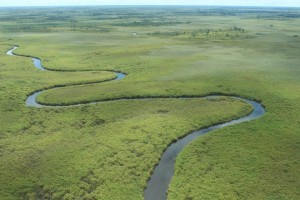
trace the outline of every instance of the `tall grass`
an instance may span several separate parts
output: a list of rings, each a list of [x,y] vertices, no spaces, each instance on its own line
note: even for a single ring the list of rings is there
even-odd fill
[[[49,104],[67,104],[108,99],[154,96],[203,96],[214,93],[233,94],[261,101],[268,112],[261,119],[218,130],[198,139],[185,149],[176,161],[176,170],[168,194],[168,199],[296,199],[299,195],[299,128],[300,110],[299,37],[293,37],[299,33],[299,9],[286,10],[282,9],[190,8],[119,8],[78,8],[28,8],[0,9],[0,113],[0,199],[143,199],[142,195],[151,171],[163,151],[171,142],[193,130],[219,122],[236,118],[249,112],[251,108],[242,102],[226,98],[215,101],[196,99],[170,99],[118,101],[86,106],[58,109],[32,109],[24,105],[27,95],[34,91],[59,85],[67,85],[105,80],[114,77],[114,73],[90,72],[100,70],[114,70],[128,73],[123,81],[62,88],[49,90],[39,97],[38,101]],[[220,38],[216,40],[191,38],[187,39],[180,36],[168,36],[158,37],[151,34],[156,32],[169,33],[175,30],[191,33],[201,30],[229,30],[233,27],[241,27],[245,32],[237,31],[241,36],[234,38]],[[47,68],[58,70],[92,70],[89,72],[41,72],[34,68],[30,59],[6,56],[5,51],[15,44],[21,45],[17,53],[39,57]],[[153,18],[160,23],[156,26],[149,24],[141,26],[116,26],[116,23],[129,23]]]

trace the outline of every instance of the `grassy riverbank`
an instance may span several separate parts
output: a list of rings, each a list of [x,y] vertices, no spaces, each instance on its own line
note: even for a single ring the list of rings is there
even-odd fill
[[[157,8],[83,8],[22,8],[0,9],[0,114],[0,199],[32,199],[36,198],[54,199],[142,199],[143,191],[152,170],[164,149],[174,140],[196,129],[242,116],[252,109],[245,103],[227,98],[216,100],[194,99],[132,100],[60,109],[36,109],[23,106],[27,95],[34,91],[55,86],[108,80],[116,76],[112,72],[96,72],[103,69],[121,71],[128,74],[124,80],[52,89],[40,95],[37,101],[48,104],[70,104],[108,99],[159,96],[203,96],[216,93],[237,95],[261,101],[268,112],[260,119],[215,131],[196,140],[183,151],[176,161],[176,170],[168,194],[171,199],[298,199],[300,185],[299,180],[300,104],[300,59],[299,10],[270,9],[260,10],[251,9]],[[5,51],[15,45],[20,45],[16,53],[39,57],[46,68],[58,70],[91,70],[91,72],[43,72],[34,68],[30,59],[4,55]]]

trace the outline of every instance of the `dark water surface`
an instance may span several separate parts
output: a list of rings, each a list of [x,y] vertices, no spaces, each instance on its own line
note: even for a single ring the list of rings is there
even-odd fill
[[[234,98],[240,99],[253,106],[254,110],[251,114],[245,117],[225,123],[198,130],[193,132],[174,143],[170,145],[167,149],[163,154],[158,164],[155,168],[154,173],[153,173],[145,191],[144,192],[144,200],[163,200],[167,199],[167,191],[172,178],[174,174],[174,170],[175,160],[177,156],[182,150],[186,146],[191,142],[200,136],[205,134],[211,131],[232,125],[256,119],[260,117],[265,113],[265,109],[258,103],[254,101],[249,100],[238,97],[231,97]]]
[[[39,104],[36,100],[37,96],[41,94],[44,91],[37,91],[27,97],[26,102],[25,101],[26,106],[31,107],[41,108],[44,107],[68,107],[66,106],[48,106]],[[40,59],[33,57],[29,57],[32,59],[34,67],[35,67],[40,70],[45,71],[52,71],[43,67]],[[24,56],[16,54],[15,54],[12,52],[20,47],[14,46],[16,47],[14,47],[6,52],[7,55],[14,56],[27,57],[29,56]],[[121,80],[125,78],[126,74],[118,72],[114,72],[116,73],[116,78],[113,80],[117,81]],[[89,103],[92,104],[94,103]],[[62,72],[64,72],[63,70]]]
[[[45,71],[49,71],[43,67],[41,63],[41,60],[37,58],[31,57],[30,57],[32,60],[35,67],[40,70]],[[7,55],[14,56],[29,57],[27,56],[23,56],[16,54],[15,54],[12,52],[20,47],[14,46],[16,47],[14,47],[6,52]]]

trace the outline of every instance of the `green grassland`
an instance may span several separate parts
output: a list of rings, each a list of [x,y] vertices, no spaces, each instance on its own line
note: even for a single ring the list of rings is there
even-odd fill
[[[65,105],[122,98],[204,96],[211,94],[237,95],[262,102],[268,112],[259,119],[212,132],[196,140],[186,147],[176,160],[175,171],[168,193],[168,199],[299,199],[300,177],[299,157],[300,129],[300,9],[251,8],[157,7],[66,7],[62,8],[0,8],[0,133],[0,199],[142,199],[145,186],[153,168],[162,153],[171,142],[197,129],[243,116],[251,112],[251,107],[243,102],[229,98],[213,99],[167,99],[112,101],[91,105],[63,108],[30,108],[25,106],[26,96],[35,91],[52,87],[37,98],[39,102],[51,105]],[[71,72],[48,71],[44,72],[34,68],[29,58],[6,56],[5,52],[14,45],[20,45],[15,53],[39,57],[46,68],[54,70],[66,70]],[[116,74],[105,70],[121,71],[127,74],[124,80],[103,82],[114,78]],[[92,83],[86,85],[72,86],[72,84]],[[52,88],[58,85],[67,87]]]

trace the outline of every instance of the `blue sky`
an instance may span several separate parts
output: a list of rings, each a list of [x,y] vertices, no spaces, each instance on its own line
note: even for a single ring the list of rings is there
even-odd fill
[[[283,6],[300,7],[300,0],[0,0],[0,7],[7,6],[46,6],[67,5],[230,5],[253,6]]]

